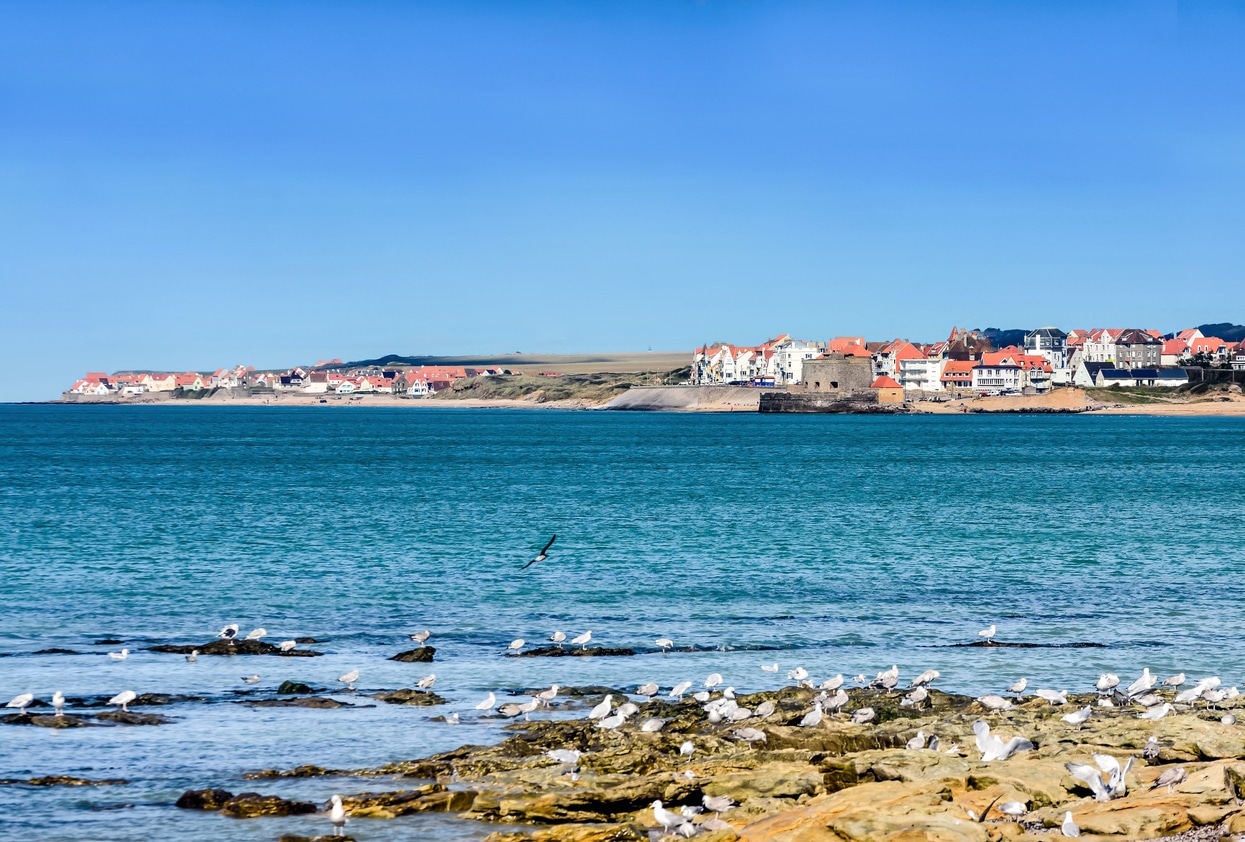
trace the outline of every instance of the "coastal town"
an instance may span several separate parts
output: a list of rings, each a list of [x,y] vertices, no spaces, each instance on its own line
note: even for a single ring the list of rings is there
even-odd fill
[[[691,386],[722,386],[819,392],[861,393],[870,389],[882,403],[960,398],[1046,395],[1061,387],[1176,389],[1215,370],[1245,372],[1245,341],[1206,334],[1201,328],[1190,328],[1169,334],[1142,328],[1069,330],[1046,326],[1028,331],[973,330],[956,327],[941,341],[925,343],[899,339],[872,341],[863,336],[841,336],[825,341],[797,339],[785,333],[756,345],[706,344],[692,351],[681,382]],[[195,397],[221,390],[245,390],[252,395],[300,395],[355,399],[372,396],[418,399],[433,397],[468,379],[522,374],[529,377],[559,377],[559,371],[516,371],[500,366],[403,365],[399,362],[350,364],[338,359],[324,359],[282,370],[266,370],[244,365],[204,372],[130,371],[86,373],[65,392],[64,399],[99,398],[135,399],[147,395]],[[1238,334],[1239,326],[1223,325]]]

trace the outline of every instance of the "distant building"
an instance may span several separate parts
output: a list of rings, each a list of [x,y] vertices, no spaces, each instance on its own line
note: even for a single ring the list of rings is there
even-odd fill
[[[878,377],[869,385],[877,394],[879,403],[904,403],[904,389],[893,379],[884,375]]]
[[[1116,338],[1113,358],[1117,368],[1158,368],[1161,364],[1163,341],[1149,332],[1137,329],[1130,329],[1121,332]]]
[[[846,394],[867,390],[875,378],[872,375],[871,362],[868,357],[838,354],[827,354],[820,358],[805,361],[803,365],[804,380],[803,385],[809,391]]]
[[[983,363],[974,367],[972,371],[972,388],[978,392],[1004,394],[1019,394],[1022,390],[1022,372],[1019,365],[1001,362],[992,364]]]
[[[923,357],[918,357],[900,360],[897,381],[904,389],[937,392],[943,391],[942,376],[943,368],[948,362],[938,358]]]
[[[963,360],[947,360],[943,368],[940,378],[943,388],[947,390],[956,389],[968,389],[972,387],[973,371],[977,364],[973,361]]]

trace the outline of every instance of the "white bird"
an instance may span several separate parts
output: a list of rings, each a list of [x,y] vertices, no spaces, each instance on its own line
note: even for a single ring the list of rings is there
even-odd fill
[[[1236,722],[1236,718],[1234,714],[1229,713],[1224,715],[1220,720],[1221,724],[1228,725],[1234,725]]]
[[[582,756],[582,752],[572,749],[553,749],[545,752],[546,756],[563,765],[576,765]]]
[[[536,710],[540,705],[540,700],[534,697],[527,702],[517,705],[518,711],[524,714],[525,721],[530,719],[530,714]]]
[[[1178,767],[1164,771],[1149,788],[1154,789],[1165,786],[1171,788],[1187,779],[1187,773],[1183,767]]]
[[[494,692],[490,691],[485,699],[475,706],[475,710],[484,711],[492,710],[496,703],[496,697]]]
[[[498,712],[503,716],[508,718],[512,718],[523,712],[523,709],[521,705],[514,703],[507,703],[502,705],[498,708]]]
[[[812,710],[806,713],[799,723],[799,727],[815,727],[820,724],[823,718],[823,709],[821,701],[815,701]]]
[[[756,742],[767,742],[767,735],[763,732],[757,729],[751,728],[742,728],[733,732],[734,736],[743,742],[750,744]]]
[[[1119,679],[1116,675],[1108,673],[1101,674],[1095,685],[1097,690],[1104,693],[1111,691],[1119,685]]]
[[[260,640],[268,634],[265,628],[260,627],[249,632],[245,639],[249,641],[254,640]]]
[[[431,634],[430,630],[425,629],[409,635],[409,638],[420,645],[420,648],[423,648],[429,638],[430,638]]]
[[[444,721],[448,725],[457,725],[461,723],[460,715],[457,711],[445,717]]]
[[[844,679],[842,674],[838,674],[824,682],[819,686],[819,689],[830,691],[838,690],[844,684]]]
[[[673,647],[674,643],[671,639],[662,637],[664,638],[659,638],[654,641],[655,645],[659,647],[664,653]]]
[[[976,636],[983,638],[986,643],[991,643],[997,631],[995,623],[988,627],[979,631]]]
[[[1071,812],[1067,811],[1061,826],[1061,832],[1064,837],[1080,837],[1080,832],[1079,828],[1073,819]]]
[[[556,698],[561,687],[555,683],[547,689],[540,692],[536,695],[540,702],[547,707]]]
[[[434,686],[437,678],[435,673],[433,673],[420,679],[416,684],[417,689],[428,690]]]
[[[850,722],[857,724],[865,724],[871,721],[875,718],[875,710],[871,707],[865,707],[857,710],[851,715]]]
[[[637,687],[636,691],[637,695],[645,696],[647,698],[651,700],[659,691],[659,686],[655,683],[651,682]]]
[[[809,673],[804,667],[800,666],[793,670],[789,671],[787,676],[789,680],[793,680],[798,682],[802,682],[809,678]]]
[[[679,750],[679,754],[682,756],[690,756],[694,754],[695,748],[694,744],[690,740],[682,743]]]
[[[617,707],[616,712],[621,714],[625,717],[629,717],[635,715],[639,710],[638,706],[628,700]]]
[[[674,686],[671,691],[669,698],[681,701],[682,697],[692,686],[692,682],[688,681],[684,681]]]
[[[129,654],[129,649],[124,648],[119,652],[109,652],[108,655],[110,659],[117,660],[125,660]]]
[[[331,808],[329,814],[329,819],[334,828],[334,836],[340,836],[344,835],[344,827],[347,822],[347,815],[340,795],[333,795],[331,799]]]
[[[248,684],[254,684],[260,682],[260,677],[257,673],[249,676],[244,676],[241,680]]]
[[[1025,803],[1017,801],[1010,801],[1000,804],[997,809],[1003,814],[1013,818],[1018,818],[1027,812],[1027,808]]]
[[[927,737],[923,730],[919,730],[914,737],[907,741],[906,746],[907,750],[913,750],[924,749],[927,741]]]
[[[1147,760],[1155,760],[1159,758],[1161,747],[1156,736],[1150,735],[1142,751],[1143,758]]]
[[[1022,694],[1027,686],[1027,678],[1022,678],[1013,684],[1007,689],[1012,693],[1018,696]],[[1018,803],[1016,802],[1008,802],[1011,803]]]
[[[996,695],[991,694],[977,698],[976,701],[988,710],[1009,710],[1012,706],[1012,702],[1006,698]]]
[[[287,640],[280,643],[278,647],[280,652],[285,653],[291,651],[297,647],[297,640]]]
[[[767,700],[758,705],[753,714],[759,718],[763,718],[769,716],[774,713],[776,707],[774,701]]]
[[[574,645],[581,645],[581,649],[586,649],[587,644],[592,640],[592,633],[590,630],[574,638],[570,642]]]
[[[1215,705],[1224,700],[1228,695],[1226,690],[1220,689],[1207,689],[1202,695],[1203,700],[1207,703],[1207,707]]]
[[[773,662],[775,663],[769,665],[761,664],[761,670],[768,673],[777,673],[779,670],[779,666],[777,662]]]
[[[1100,697],[1097,701],[1097,706],[1104,708],[1111,708],[1116,707],[1110,697],[1105,697]]]
[[[188,662],[193,663],[197,661],[199,650],[195,649],[185,656]]]
[[[1060,691],[1056,691],[1048,689],[1038,689],[1035,694],[1053,705],[1062,705],[1067,703],[1067,690]]]
[[[698,691],[692,696],[695,701],[702,703],[707,702],[710,698],[711,694],[707,691]]]
[[[1186,682],[1186,674],[1182,672],[1163,680],[1162,684],[1167,687],[1173,688],[1181,686]]]
[[[705,809],[718,815],[731,809],[735,806],[735,801],[726,795],[712,796],[702,793],[702,803]]]
[[[684,823],[684,818],[680,815],[664,809],[660,800],[656,800],[651,804],[655,819],[665,830],[670,831]]]
[[[931,669],[923,672],[914,679],[910,684],[910,688],[924,687],[927,686],[935,680],[940,677],[940,672],[936,670]]]
[[[54,692],[52,699],[52,703],[55,712],[55,716],[59,717],[63,715],[63,709],[65,702],[65,698],[60,690]]]
[[[235,624],[226,625],[219,631],[217,637],[232,642],[236,636],[239,630],[239,626],[235,622]]]
[[[1093,710],[1091,706],[1086,706],[1062,717],[1062,720],[1071,725],[1080,727],[1091,717]]]
[[[1148,691],[1154,686],[1156,680],[1147,667],[1143,669],[1143,674],[1127,688],[1126,695],[1130,698],[1141,694]]]
[[[703,686],[707,688],[712,689],[723,683],[723,677],[718,673],[713,673],[708,676],[705,681]]]
[[[354,691],[354,682],[358,680],[360,674],[358,668],[340,676],[337,680],[339,682],[347,685],[346,689]]]
[[[1164,701],[1156,692],[1149,691],[1133,699],[1132,702],[1143,707],[1152,707]]]
[[[565,633],[561,631],[556,631],[547,639],[556,644],[558,648],[562,648],[562,644],[567,638]]]
[[[1034,744],[1029,740],[1020,736],[1014,736],[1005,744],[1000,738],[990,733],[989,725],[983,721],[976,721],[973,726],[976,737],[977,748],[982,752],[982,761],[1005,760],[1018,751],[1025,751],[1035,749]]]
[[[131,690],[126,690],[110,699],[108,703],[111,705],[120,705],[123,711],[128,712],[128,704],[137,698],[137,694]]]
[[[592,708],[588,718],[591,720],[599,719],[608,716],[613,706],[613,694],[607,694],[602,701]]]
[[[1099,769],[1108,776],[1106,787],[1111,798],[1121,797],[1127,794],[1126,777],[1136,758],[1129,756],[1122,768],[1116,758],[1109,755],[1095,753],[1092,756]]]
[[[657,718],[650,718],[641,723],[641,731],[647,733],[655,733],[660,731],[664,726],[665,720]]]
[[[525,639],[519,638],[512,641],[507,648],[507,651],[517,652],[522,649],[525,644]]]
[[[833,711],[837,711],[844,707],[848,702],[849,698],[846,692],[840,688],[836,691],[835,695],[826,700],[823,706],[828,710]]]
[[[17,708],[20,715],[24,715],[26,707],[32,703],[34,699],[33,693],[25,693],[15,697],[6,704],[6,708]]]
[[[1144,713],[1140,714],[1138,718],[1154,721],[1160,720],[1175,708],[1169,703],[1164,704],[1150,709]]]
[[[1071,776],[1085,783],[1091,790],[1096,800],[1102,802],[1109,801],[1111,797],[1106,788],[1097,769],[1090,765],[1067,762],[1065,767]]]
[[[1204,692],[1209,688],[1200,683],[1189,689],[1182,691],[1176,695],[1175,702],[1183,704],[1192,702],[1201,697]]]
[[[923,686],[918,686],[917,688],[906,694],[901,702],[902,707],[916,706],[928,698],[929,694],[928,690]]]
[[[616,729],[626,722],[627,716],[619,710],[613,715],[600,719],[597,723],[597,727],[608,730],[612,730]]]

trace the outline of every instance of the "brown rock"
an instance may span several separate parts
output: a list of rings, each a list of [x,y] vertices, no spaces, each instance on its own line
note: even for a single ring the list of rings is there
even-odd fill
[[[391,818],[412,813],[429,812],[462,812],[470,809],[475,798],[475,792],[460,790],[451,791],[439,784],[432,784],[412,790],[376,793],[364,793],[343,797],[343,804],[354,818]]]
[[[263,816],[284,816],[316,813],[317,809],[315,804],[308,802],[291,801],[277,796],[267,795],[252,792],[239,794],[227,800],[221,807],[221,813],[234,818],[249,818]]]
[[[390,704],[427,706],[440,705],[445,703],[444,699],[435,693],[417,689],[406,688],[393,691],[374,694],[372,697]]]
[[[233,794],[223,789],[205,789],[201,790],[189,790],[183,793],[176,803],[176,807],[184,809],[215,810],[221,809],[229,800],[233,798]]]
[[[51,775],[29,779],[10,779],[0,780],[0,784],[7,785],[19,784],[33,786],[97,786],[124,785],[130,782],[124,779],[106,779],[96,780],[60,775]]]
[[[436,650],[434,647],[426,646],[421,648],[405,651],[389,658],[389,660],[411,663],[424,663],[433,662]]]

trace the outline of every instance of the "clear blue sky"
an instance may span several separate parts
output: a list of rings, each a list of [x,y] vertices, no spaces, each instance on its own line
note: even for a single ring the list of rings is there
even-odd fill
[[[1142,326],[1168,329],[1215,320],[1245,321],[1245,6],[1239,3],[835,2],[299,2],[0,3],[0,401],[53,397],[83,371],[141,367],[202,370],[242,362],[262,367],[391,353],[559,352],[686,349],[707,340],[758,341],[770,335],[943,338],[952,326]]]

